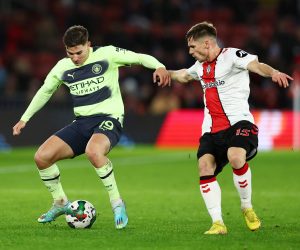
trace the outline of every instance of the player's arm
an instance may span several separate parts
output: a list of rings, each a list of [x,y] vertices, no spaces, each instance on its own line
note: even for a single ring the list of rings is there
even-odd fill
[[[31,102],[24,113],[21,118],[15,125],[13,128],[13,135],[18,135],[20,134],[22,129],[26,126],[26,124],[34,114],[38,111],[45,105],[56,90],[57,88],[60,84],[57,78],[54,82],[50,73],[46,79],[44,84],[38,91],[33,98]]]
[[[290,76],[273,68],[267,64],[259,62],[257,59],[252,61],[248,64],[247,69],[251,72],[253,72],[258,74],[264,77],[271,77],[273,82],[278,83],[279,86],[285,88],[289,86],[289,84],[288,80],[292,80],[294,79]]]
[[[187,69],[182,69],[178,70],[168,70],[169,74],[170,74],[171,80],[181,83],[187,83],[193,80],[195,80],[192,75],[189,74]],[[166,87],[164,86],[169,85],[170,87],[170,83],[168,84],[164,84],[158,83],[159,86]]]
[[[163,86],[170,85],[171,81],[171,78],[169,73],[166,69],[164,65],[157,60],[157,59],[152,56],[146,54],[136,53],[138,58],[139,64],[143,65],[143,66],[151,69],[155,69],[154,73],[153,74],[153,82],[158,84],[158,86]]]
[[[43,85],[38,91],[33,98],[31,102],[25,112],[22,116],[20,120],[13,128],[13,135],[18,135],[20,134],[22,129],[26,126],[26,124],[32,116],[44,106],[50,98],[52,94],[52,93],[47,90]]]
[[[178,70],[168,70],[170,77],[170,79],[180,83],[187,83],[192,80],[194,80],[194,79],[189,73],[188,75],[187,69],[182,69]],[[171,82],[167,83],[164,83],[158,82],[158,86],[160,86],[164,87],[168,85],[169,87],[171,84]]]
[[[171,81],[171,79],[169,73],[166,69],[165,66],[154,57],[150,55],[140,53],[136,53],[132,51],[118,48],[111,46],[114,51],[112,55],[114,62],[120,65],[141,65],[147,68],[151,69],[155,69],[154,73],[153,74],[153,81],[154,83],[158,82],[158,85],[169,85]]]
[[[14,125],[13,130],[13,135],[18,135],[20,134],[22,129],[26,126],[26,122],[21,120],[19,121]]]
[[[136,57],[137,61],[136,60],[137,64],[143,65],[144,67],[152,69],[156,69],[155,70],[153,73],[153,82],[158,84],[158,86],[163,86],[170,85],[171,81],[171,78],[168,71],[166,69],[164,65],[157,60],[157,59],[150,55],[139,53],[134,53],[134,52],[131,54],[133,58],[131,59],[135,60],[134,57]]]
[[[195,79],[188,73],[187,69],[182,69],[178,70],[169,70],[171,77],[171,79],[177,82],[182,83],[189,83],[187,82],[191,81]]]

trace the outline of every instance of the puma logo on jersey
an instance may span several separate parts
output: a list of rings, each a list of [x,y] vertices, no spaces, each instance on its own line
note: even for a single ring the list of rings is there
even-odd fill
[[[74,80],[74,76],[75,72],[72,73],[74,74],[69,74],[68,72],[67,76],[72,77]]]

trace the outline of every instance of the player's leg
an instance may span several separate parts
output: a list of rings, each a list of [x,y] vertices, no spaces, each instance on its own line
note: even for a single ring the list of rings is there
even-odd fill
[[[221,190],[216,178],[214,174],[216,168],[216,164],[214,156],[210,154],[205,154],[199,158],[198,162],[200,177],[200,191],[207,209],[210,216],[212,220],[212,226],[209,230],[204,233],[207,234],[226,234],[227,232],[226,226],[224,225],[222,217],[221,204]]]
[[[252,208],[251,197],[252,190],[251,185],[251,171],[247,162],[246,161],[246,150],[242,148],[236,147],[230,147],[227,154],[229,162],[232,167],[233,171],[233,176],[234,184],[237,189],[241,199],[241,205],[242,209],[247,208]]]
[[[38,220],[40,223],[50,222],[60,215],[64,214],[69,202],[60,182],[60,174],[58,166],[54,163],[59,160],[67,158],[71,158],[74,154],[70,146],[61,139],[55,135],[54,135],[49,138],[40,146],[35,155],[34,159],[38,169],[41,178],[43,182],[52,195],[53,201],[53,205],[50,210],[39,217]]]
[[[253,210],[251,198],[252,198],[252,177],[250,168],[247,159],[254,157],[256,153],[257,143],[257,133],[256,126],[250,123],[246,123],[242,122],[241,124],[237,124],[234,129],[233,137],[230,144],[232,145],[228,150],[227,155],[229,162],[232,167],[233,171],[233,178],[234,184],[237,190],[240,197],[241,203],[241,208],[245,218],[247,225],[250,230],[256,230],[261,227],[261,222]]]
[[[114,214],[115,225],[117,229],[123,228],[127,225],[128,221],[128,216],[127,216],[124,202],[121,197],[115,179],[113,170],[113,166],[110,160],[106,156],[110,150],[111,146],[111,141],[115,141],[108,133],[108,136],[104,134],[100,133],[95,133],[91,138],[88,143],[86,149],[86,154],[88,158],[94,167],[97,173],[104,185],[108,193],[110,201]],[[114,146],[117,142],[113,142]]]
[[[250,167],[246,161],[246,150],[242,148],[232,147],[228,149],[228,158],[231,165],[233,169],[233,176],[234,184],[239,194],[241,202],[241,208],[245,218],[247,226],[251,230],[255,230],[260,229],[261,223],[254,210],[253,209],[251,200],[252,192],[252,179]]]

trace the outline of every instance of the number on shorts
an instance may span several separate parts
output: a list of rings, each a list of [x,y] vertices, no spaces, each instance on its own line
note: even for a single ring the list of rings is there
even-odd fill
[[[100,129],[105,130],[113,130],[114,125],[112,121],[108,120],[106,120],[102,122],[99,126]]]
[[[237,137],[238,135],[243,136],[249,136],[249,134],[250,130],[248,129],[237,129],[236,132]]]

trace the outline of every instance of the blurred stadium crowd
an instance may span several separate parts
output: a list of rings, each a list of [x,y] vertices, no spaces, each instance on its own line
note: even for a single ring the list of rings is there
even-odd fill
[[[222,47],[236,47],[258,55],[260,60],[267,63],[280,70],[299,78],[300,66],[300,0],[198,0],[127,0],[33,0],[29,1],[17,0],[0,0],[0,105],[19,105],[29,101],[41,85],[47,73],[59,59],[65,56],[61,37],[68,26],[80,23],[88,28],[92,45],[104,46],[110,44],[142,53],[147,53],[156,57],[170,69],[176,69],[189,67],[194,63],[193,58],[189,56],[185,40],[185,33],[195,23],[206,20],[214,23],[218,30],[219,42]],[[177,108],[199,108],[203,107],[201,86],[197,82],[184,86],[174,83],[171,88],[158,89],[152,82],[152,71],[139,67],[129,67],[120,71],[120,83],[127,113],[146,114],[161,114]],[[292,88],[281,89],[269,80],[251,74],[251,89],[250,104],[252,109],[288,109],[292,107]],[[71,101],[65,88],[61,88],[50,101],[61,105]]]

